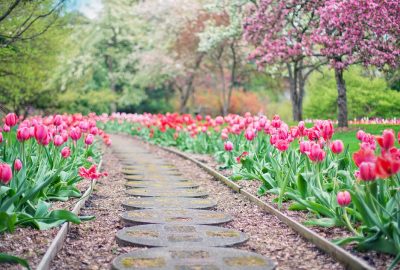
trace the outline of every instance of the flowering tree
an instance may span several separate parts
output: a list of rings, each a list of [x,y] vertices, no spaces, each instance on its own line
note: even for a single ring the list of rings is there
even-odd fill
[[[233,90],[237,84],[244,70],[244,66],[246,55],[243,49],[243,43],[242,39],[243,29],[242,25],[244,17],[244,6],[250,1],[246,0],[218,0],[210,4],[205,6],[206,10],[212,15],[212,20],[208,21],[203,32],[198,34],[200,39],[199,50],[205,53],[209,56],[211,64],[211,74],[217,74],[219,83],[215,88],[220,89],[221,111],[223,115],[227,115],[231,104]]]
[[[259,68],[263,68],[268,65],[275,64],[286,66],[290,83],[290,93],[292,104],[293,120],[301,120],[305,81],[311,72],[324,63],[313,57],[314,51],[314,45],[312,37],[319,21],[317,14],[318,9],[327,1],[317,0],[290,0],[286,1],[274,0],[259,0],[255,6],[251,9],[250,14],[245,21],[244,28],[244,37],[251,43],[255,45],[255,50],[249,55],[250,59],[256,60],[256,63]]]
[[[339,126],[347,126],[347,109],[346,86],[343,76],[343,72],[349,65],[361,63],[366,66],[374,66],[382,68],[386,65],[395,66],[399,64],[400,50],[399,42],[400,34],[400,1],[396,0],[348,0],[344,1],[340,0],[325,1],[325,5],[318,10],[318,14],[320,18],[320,23],[313,36],[313,40],[322,46],[320,53],[328,58],[335,71],[335,75],[338,93],[338,114]]]

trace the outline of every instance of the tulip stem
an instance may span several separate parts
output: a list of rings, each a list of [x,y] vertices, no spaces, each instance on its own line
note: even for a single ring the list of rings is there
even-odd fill
[[[345,222],[348,229],[356,235],[359,236],[361,235],[352,227],[354,226],[352,226],[347,214],[346,208],[344,206],[343,210],[344,214],[343,212],[343,217]]]

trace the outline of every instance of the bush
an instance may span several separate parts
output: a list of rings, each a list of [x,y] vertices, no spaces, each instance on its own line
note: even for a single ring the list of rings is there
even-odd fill
[[[347,94],[349,118],[374,117],[381,117],[385,118],[400,117],[400,93],[389,88],[384,78],[376,77],[366,76],[364,71],[361,67],[355,66],[345,72],[345,79],[347,87]],[[336,84],[333,71],[325,69],[323,74],[315,73],[311,76],[306,88],[306,96],[304,110],[304,114],[306,118],[329,118],[333,119],[337,117],[337,95]]]

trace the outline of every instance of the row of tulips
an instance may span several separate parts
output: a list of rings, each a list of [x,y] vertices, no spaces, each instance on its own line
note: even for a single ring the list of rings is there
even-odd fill
[[[93,115],[83,116],[79,114],[69,115],[54,115],[45,117],[37,116],[24,119],[11,112],[3,120],[3,124],[0,130],[0,233],[6,231],[12,232],[16,226],[29,226],[39,229],[47,229],[58,225],[66,221],[77,223],[90,217],[80,217],[65,209],[52,209],[51,202],[56,201],[65,201],[73,197],[79,198],[83,195],[75,185],[83,178],[95,180],[105,175],[97,172],[96,165],[101,157],[100,149],[97,145],[96,135],[108,145],[111,143],[109,136],[96,126],[97,116]]]
[[[311,128],[302,121],[295,126],[290,127],[276,115],[272,120],[264,116],[238,115],[219,116],[215,118],[198,116],[171,114],[114,114],[100,116],[98,120],[103,123],[104,128],[116,131],[127,132],[158,144],[177,147],[182,150],[213,155],[222,164],[221,168],[233,168],[232,180],[255,179],[260,181],[259,195],[271,194],[280,208],[285,202],[290,210],[305,211],[311,212],[313,217],[306,221],[308,225],[329,227],[338,226],[346,227],[353,233],[352,237],[335,240],[339,244],[356,243],[360,250],[375,250],[395,255],[392,267],[400,260],[400,197],[399,193],[400,151],[395,145],[396,140],[400,140],[400,134],[396,135],[393,130],[386,130],[379,137],[359,130],[356,137],[360,142],[360,149],[352,155],[341,140],[333,140],[334,126],[331,121],[313,121]]]

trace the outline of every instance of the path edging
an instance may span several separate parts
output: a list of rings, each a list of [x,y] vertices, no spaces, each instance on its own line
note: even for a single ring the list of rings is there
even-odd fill
[[[376,269],[363,260],[350,253],[344,249],[332,243],[328,240],[300,223],[289,217],[278,210],[271,205],[261,200],[252,194],[246,191],[240,186],[234,182],[207,165],[193,158],[178,150],[165,147],[150,143],[164,150],[177,155],[185,159],[192,161],[200,167],[235,191],[245,196],[249,200],[257,205],[267,212],[277,217],[281,221],[301,235],[303,237],[314,244],[320,249],[334,258],[348,268],[358,270],[371,270]]]
[[[64,222],[54,239],[52,241],[46,252],[39,263],[36,269],[39,270],[46,270],[50,269],[50,265],[53,260],[57,254],[61,249],[67,236],[70,226],[70,222]],[[84,205],[86,201],[90,198],[91,187],[89,186],[88,188],[82,196],[84,199],[78,201],[74,207],[72,211],[74,214],[78,215],[81,209]],[[100,171],[102,165],[103,159],[99,163],[98,170]],[[96,182],[95,180],[92,187],[94,188]]]

